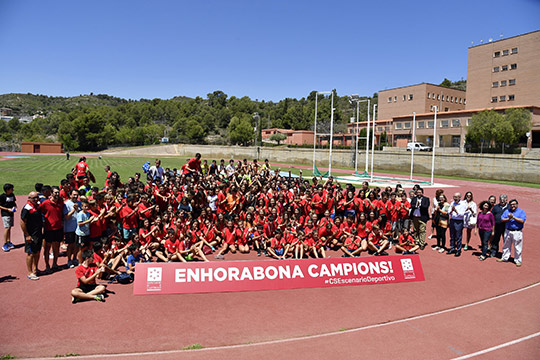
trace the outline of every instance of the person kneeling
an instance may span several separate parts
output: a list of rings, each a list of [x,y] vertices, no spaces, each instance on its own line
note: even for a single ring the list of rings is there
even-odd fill
[[[96,278],[103,272],[103,268],[98,268],[94,261],[94,252],[91,250],[85,250],[82,255],[83,261],[76,269],[75,273],[78,280],[77,287],[71,291],[72,299],[72,303],[75,303],[81,300],[94,300],[104,302],[104,297],[103,293],[106,291],[106,286],[96,284]]]

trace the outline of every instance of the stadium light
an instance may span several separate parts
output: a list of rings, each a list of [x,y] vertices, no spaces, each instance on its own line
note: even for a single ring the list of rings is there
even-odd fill
[[[317,127],[317,121],[318,95],[321,95],[333,93],[330,91],[317,91],[315,101],[316,99],[315,108],[314,131],[314,139],[313,158],[313,172],[315,172],[316,149]]]
[[[432,145],[432,160],[431,179],[431,185],[435,184],[434,183],[434,176],[435,156],[435,148],[436,140],[437,116],[438,107],[434,106],[435,113],[434,114],[434,129]]]
[[[359,129],[359,102],[368,102],[367,111],[367,131],[366,152],[365,169],[365,173],[369,172],[368,171],[368,166],[369,144],[369,139],[370,117],[370,99],[360,99],[358,94],[354,94],[349,97],[349,103],[356,102],[357,106],[356,129],[356,138],[355,161],[355,172],[357,173],[358,168],[357,165],[358,151]]]

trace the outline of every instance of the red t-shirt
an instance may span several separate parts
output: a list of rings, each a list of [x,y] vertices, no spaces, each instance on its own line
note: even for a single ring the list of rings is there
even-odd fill
[[[177,250],[180,242],[178,240],[174,241],[170,240],[172,239],[167,239],[165,242],[165,247],[168,251],[171,255],[172,254],[176,253]]]
[[[373,243],[374,245],[378,245],[380,241],[382,238],[382,232],[380,232],[377,234],[376,234],[373,232],[372,231],[369,235],[369,241]]]
[[[145,219],[146,218],[150,219],[152,216],[152,210],[144,212],[146,213],[141,213],[145,210],[152,205],[148,206],[141,202],[138,206],[138,214],[141,219]]]
[[[353,251],[357,249],[358,249],[359,245],[358,243],[360,239],[356,238],[358,237],[349,236],[351,237],[347,237],[344,242],[344,246],[349,250]]]
[[[123,228],[128,229],[133,229],[137,228],[138,224],[138,214],[136,213],[129,217],[126,216],[130,215],[133,211],[133,209],[129,208],[126,204],[120,211],[120,217],[122,220]]]
[[[236,240],[236,230],[234,227],[231,231],[231,229],[227,227],[226,226],[223,232],[224,232],[225,242],[229,245],[234,245]]]
[[[399,243],[401,246],[407,250],[409,250],[413,248],[414,246],[414,238],[409,234],[406,238],[402,235],[400,235],[399,239]],[[411,243],[406,243],[409,242]]]
[[[401,204],[399,201],[395,201],[393,204],[391,200],[388,200],[386,204],[388,219],[389,220],[393,222],[397,221],[398,217],[399,211]]]
[[[63,229],[63,208],[64,202],[60,197],[56,203],[48,199],[43,202],[40,206],[40,211],[44,214],[45,222],[45,231],[49,231]]]
[[[201,172],[201,161],[196,159],[197,158],[193,158],[189,160],[188,164],[189,168],[198,172]]]
[[[86,162],[82,161],[78,163],[75,165],[76,177],[78,177],[85,176],[87,172],[88,168],[88,164]]]
[[[82,283],[80,280],[83,276],[87,279],[93,275],[97,270],[98,269],[97,265],[95,263],[91,264],[87,267],[82,264],[77,267],[75,271],[76,276],[77,280],[77,287],[80,287]],[[89,284],[95,284],[96,282],[94,278],[93,280],[88,283]]]

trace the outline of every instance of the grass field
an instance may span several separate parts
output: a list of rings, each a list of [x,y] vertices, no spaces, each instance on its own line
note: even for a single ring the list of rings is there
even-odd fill
[[[34,189],[34,185],[38,182],[51,185],[59,185],[60,180],[64,178],[76,164],[78,157],[73,156],[68,162],[64,156],[46,156],[30,156],[26,158],[18,158],[0,161],[0,185],[11,183],[15,185],[15,194],[20,195],[27,194]],[[103,169],[105,165],[110,165],[112,170],[119,173],[123,183],[137,172],[142,172],[142,165],[147,161],[151,161],[152,165],[155,158],[153,155],[148,157],[122,157],[106,156],[102,159],[88,157],[87,162],[97,181],[96,186],[100,187],[104,185],[106,173]],[[160,156],[163,168],[179,168],[186,161],[185,157],[170,157]],[[515,182],[451,177],[457,179],[497,183],[536,188],[540,188],[540,184],[523,183]],[[304,176],[310,178],[311,170],[304,170]],[[386,173],[409,175],[400,172],[384,171]],[[332,173],[337,176],[346,174],[338,172]],[[292,172],[298,175],[298,170],[293,168]],[[283,167],[282,170],[286,171],[289,169]],[[290,164],[294,166],[304,164]],[[414,174],[419,177],[423,174]],[[445,178],[440,176],[436,178]]]

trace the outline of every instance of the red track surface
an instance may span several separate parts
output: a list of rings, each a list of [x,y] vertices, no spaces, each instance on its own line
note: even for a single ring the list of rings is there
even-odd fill
[[[105,304],[94,302],[71,305],[69,292],[75,285],[74,270],[64,270],[34,282],[26,279],[23,248],[0,254],[0,287],[0,315],[2,319],[0,353],[24,357],[52,356],[73,353],[84,355],[107,354],[146,353],[135,357],[164,359],[183,358],[295,358],[299,359],[336,358],[398,358],[417,359],[452,358],[490,348],[540,331],[539,286],[469,307],[421,318],[355,331],[338,331],[344,329],[356,329],[432,313],[489,298],[540,282],[540,247],[534,242],[540,236],[540,190],[501,185],[447,180],[439,181],[457,185],[457,189],[447,188],[446,193],[472,191],[477,202],[492,194],[508,193],[509,198],[517,198],[529,217],[525,226],[523,266],[517,269],[512,263],[500,264],[491,259],[480,263],[470,250],[458,258],[437,253],[428,248],[420,254],[426,278],[424,282],[327,288],[236,293],[147,296],[133,296],[131,286],[113,285],[108,287],[117,294],[110,296]],[[540,358],[540,336],[485,354],[480,358]],[[179,352],[175,351],[194,344],[220,348]],[[13,239],[15,244],[23,243],[17,217]],[[247,256],[229,256],[227,260],[255,258],[253,254]],[[262,344],[228,348],[224,346],[262,342]],[[473,235],[472,245],[477,247],[480,239]],[[309,338],[305,336],[333,333],[338,334]],[[147,352],[172,350],[176,352],[165,354]],[[24,197],[18,197],[19,209],[24,203]],[[435,190],[429,190],[425,193],[432,199]],[[281,339],[293,339],[285,342],[267,342]]]

